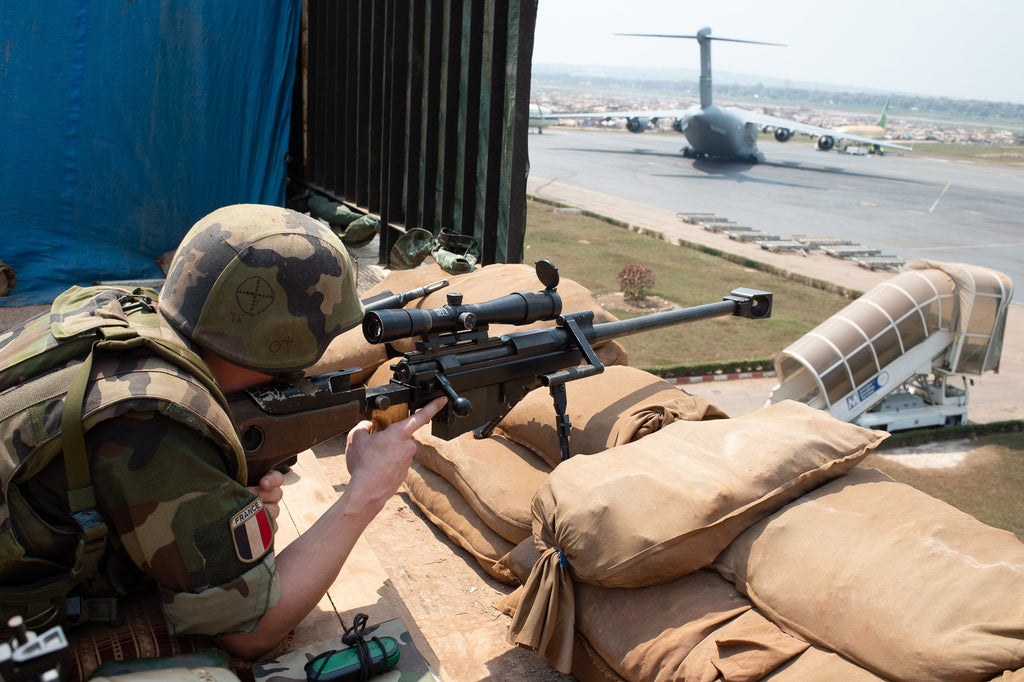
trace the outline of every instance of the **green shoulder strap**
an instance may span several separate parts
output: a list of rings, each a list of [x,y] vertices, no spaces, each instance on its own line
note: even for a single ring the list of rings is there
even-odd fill
[[[85,579],[94,572],[104,551],[108,529],[96,509],[95,492],[92,485],[84,436],[82,416],[86,392],[97,352],[121,352],[144,347],[167,361],[180,367],[201,382],[227,412],[228,402],[208,367],[197,354],[187,347],[158,338],[140,334],[137,328],[114,325],[99,327],[95,330],[98,336],[72,382],[66,396],[61,420],[62,442],[68,492],[67,497],[71,514],[81,531],[72,575]],[[244,457],[239,457],[239,479],[244,481],[246,477]],[[155,314],[147,299],[143,299],[142,306]],[[139,303],[138,297],[132,294],[131,299],[133,304]],[[125,313],[130,314],[126,306]]]

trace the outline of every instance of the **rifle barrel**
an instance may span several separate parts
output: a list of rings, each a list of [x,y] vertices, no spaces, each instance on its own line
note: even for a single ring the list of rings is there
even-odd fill
[[[586,335],[589,342],[595,343],[663,328],[686,322],[717,317],[733,315],[737,305],[734,301],[722,301],[697,306],[651,314],[649,315],[612,322],[595,324]]]
[[[586,334],[587,340],[593,343],[658,329],[686,322],[730,315],[758,319],[770,317],[772,305],[772,293],[746,288],[738,288],[719,302],[711,303],[613,322],[594,325]]]

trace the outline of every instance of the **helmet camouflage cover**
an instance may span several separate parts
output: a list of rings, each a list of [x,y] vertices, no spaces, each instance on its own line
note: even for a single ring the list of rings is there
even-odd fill
[[[354,269],[343,244],[330,229],[311,217],[289,209],[266,205],[244,204],[220,208],[198,221],[183,239],[170,266],[160,299],[160,310],[177,330],[204,348],[237,365],[270,374],[294,371],[315,363],[335,336],[360,322],[364,313],[356,292]]]

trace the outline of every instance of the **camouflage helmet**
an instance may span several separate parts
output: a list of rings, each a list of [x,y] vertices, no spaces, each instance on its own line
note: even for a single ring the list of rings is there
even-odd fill
[[[356,292],[354,268],[340,239],[316,219],[289,209],[265,205],[243,204],[220,208],[198,221],[183,239],[171,263],[160,297],[160,310],[173,327],[200,346],[237,365],[270,374],[291,372],[315,363],[335,336],[362,321],[363,309]]]

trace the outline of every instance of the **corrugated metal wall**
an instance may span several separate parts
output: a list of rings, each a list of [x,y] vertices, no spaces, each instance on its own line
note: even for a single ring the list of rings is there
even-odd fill
[[[443,228],[478,239],[481,264],[523,261],[530,72],[537,0],[306,0],[303,40],[293,116],[289,176],[317,190],[382,217],[381,263],[404,228],[422,227],[436,234]]]

